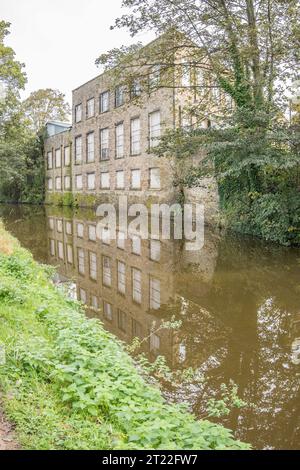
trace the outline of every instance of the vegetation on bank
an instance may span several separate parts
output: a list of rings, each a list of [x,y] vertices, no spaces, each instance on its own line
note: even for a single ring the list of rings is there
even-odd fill
[[[50,282],[52,271],[49,267],[38,265],[27,251],[21,248],[0,226],[1,251],[0,258],[0,312],[1,326],[0,333],[1,349],[5,348],[6,361],[0,368],[0,381],[3,401],[7,415],[15,424],[21,445],[28,449],[195,449],[248,449],[248,445],[235,440],[229,430],[205,420],[197,421],[183,405],[166,403],[158,389],[147,384],[137,371],[133,361],[116,338],[104,330],[99,320],[86,318],[79,303],[68,299]]]

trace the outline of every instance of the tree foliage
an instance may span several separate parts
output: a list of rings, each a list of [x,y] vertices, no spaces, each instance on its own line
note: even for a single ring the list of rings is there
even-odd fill
[[[23,103],[23,108],[25,113],[29,120],[30,125],[35,132],[39,132],[45,125],[48,120],[67,121],[70,115],[70,106],[65,100],[65,95],[58,90],[48,89],[39,89],[39,90],[32,92],[28,98]]]
[[[166,134],[156,152],[161,155],[174,155],[187,171],[178,170],[180,176],[178,184],[196,184],[202,174],[213,173],[218,179],[221,198],[221,204],[229,225],[238,230],[256,235],[285,244],[300,243],[300,203],[298,173],[299,151],[299,130],[295,127],[289,127],[286,116],[288,105],[288,90],[299,73],[300,30],[299,23],[300,4],[298,0],[164,0],[157,2],[146,0],[123,0],[123,6],[130,11],[117,19],[114,28],[126,27],[133,36],[144,30],[150,30],[162,35],[158,47],[147,47],[139,51],[138,58],[144,57],[143,67],[152,67],[154,62],[172,70],[189,66],[196,72],[200,69],[210,76],[207,87],[217,85],[234,103],[233,110],[218,123],[218,128],[202,130],[196,121],[193,128],[176,130]],[[198,152],[200,148],[206,148],[207,157],[197,169],[188,164],[190,156]],[[205,105],[203,101],[198,100],[189,108],[192,113],[200,115]],[[126,64],[122,58],[123,69],[140,70],[131,56]],[[117,58],[115,49],[111,52],[110,61]]]
[[[23,104],[20,99],[20,90],[24,88],[26,81],[26,76],[23,70],[24,66],[15,59],[15,52],[4,43],[9,32],[9,23],[0,20],[0,200],[5,201],[42,203],[44,199],[44,165],[43,148],[44,132],[43,127],[46,121],[52,119],[65,119],[69,111],[69,107],[64,101],[64,95],[56,90],[39,90],[31,94]]]

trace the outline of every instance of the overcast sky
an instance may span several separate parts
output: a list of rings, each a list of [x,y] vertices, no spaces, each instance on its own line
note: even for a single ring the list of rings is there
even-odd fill
[[[97,56],[111,48],[129,44],[139,40],[146,43],[154,37],[149,32],[132,39],[126,30],[116,30],[110,31],[109,27],[113,24],[115,18],[125,12],[121,7],[122,0],[1,0],[1,18],[11,23],[11,33],[7,38],[6,43],[14,49],[18,60],[25,63],[28,81],[25,92],[21,96],[26,97],[32,91],[41,88],[56,88],[65,93],[67,100],[71,103],[71,90],[101,73],[94,63]]]

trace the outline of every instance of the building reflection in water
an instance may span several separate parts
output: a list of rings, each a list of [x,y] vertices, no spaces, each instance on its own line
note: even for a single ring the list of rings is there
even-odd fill
[[[221,384],[233,380],[239,387],[239,395],[254,406],[234,411],[222,422],[235,430],[238,437],[251,442],[258,448],[299,448],[300,424],[299,378],[300,310],[299,299],[300,295],[299,270],[294,251],[279,248],[269,249],[263,244],[253,241],[244,242],[223,240],[213,233],[206,233],[204,248],[199,252],[186,252],[179,241],[153,240],[142,240],[137,236],[125,240],[121,231],[116,241],[104,236],[102,242],[96,239],[96,218],[79,215],[72,217],[47,214],[49,263],[58,266],[59,273],[76,284],[77,298],[87,305],[87,314],[100,318],[106,328],[128,344],[135,337],[148,338],[141,347],[151,361],[162,354],[173,369],[182,369],[190,366],[204,373],[207,379],[204,385],[181,386],[173,392],[173,399],[190,401],[197,416],[205,415],[204,402],[213,395],[217,397]],[[163,321],[170,320],[173,316],[183,324],[178,330],[158,329]],[[151,334],[154,322],[156,332]]]

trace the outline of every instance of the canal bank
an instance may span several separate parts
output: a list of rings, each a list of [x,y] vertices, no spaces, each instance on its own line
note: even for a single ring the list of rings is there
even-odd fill
[[[103,329],[99,321],[86,318],[78,302],[70,300],[51,283],[52,269],[38,264],[31,257],[0,225],[1,250],[0,259],[0,310],[1,320],[0,339],[4,352],[0,369],[0,379],[6,416],[16,425],[17,435],[23,448],[34,449],[117,449],[156,448],[199,449],[248,448],[245,444],[236,441],[229,430],[205,420],[198,421],[181,406],[166,403],[158,389],[147,384],[137,371],[132,360],[115,337]]]

